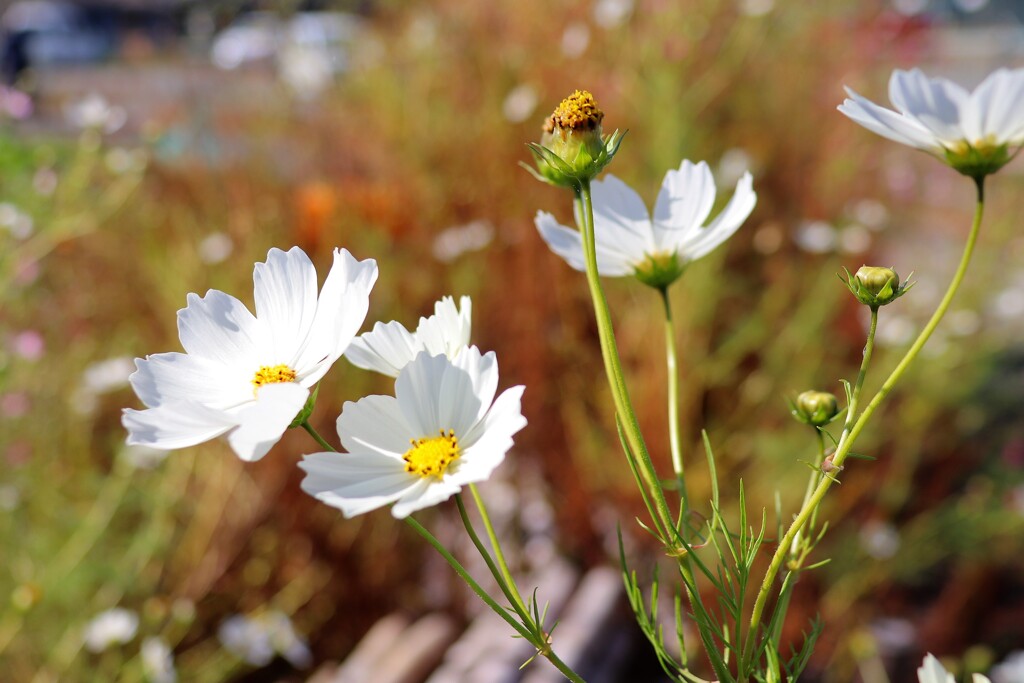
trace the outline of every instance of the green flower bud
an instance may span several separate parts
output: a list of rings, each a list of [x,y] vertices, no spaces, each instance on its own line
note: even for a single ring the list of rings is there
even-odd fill
[[[798,421],[816,427],[827,425],[839,413],[838,400],[832,393],[810,390],[800,393],[795,402],[791,402],[791,412]]]
[[[903,295],[912,285],[909,279],[901,284],[899,276],[894,269],[884,267],[862,266],[852,277],[844,268],[847,278],[844,282],[856,298],[862,303],[874,309],[892,302]]]
[[[945,149],[946,162],[961,174],[974,178],[982,178],[997,171],[1012,159],[1008,143],[998,144],[993,141],[981,141],[971,144],[963,140],[954,145]]]
[[[685,267],[681,261],[677,252],[666,252],[654,255],[648,255],[642,263],[635,268],[635,276],[641,283],[660,290],[664,290],[681,276]]]
[[[578,90],[561,102],[544,124],[541,144],[528,144],[535,158],[537,170],[524,165],[537,179],[553,185],[577,189],[582,182],[592,180],[608,165],[617,151],[623,136],[618,131],[603,137],[601,125],[604,114],[598,107],[591,93]]]

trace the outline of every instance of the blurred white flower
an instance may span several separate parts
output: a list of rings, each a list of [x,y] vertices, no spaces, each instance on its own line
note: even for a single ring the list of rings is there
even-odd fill
[[[215,265],[224,262],[232,254],[234,247],[233,241],[227,234],[222,232],[213,232],[202,239],[198,246],[198,252],[200,260],[205,264],[210,265]]]
[[[839,233],[839,244],[843,253],[855,255],[864,253],[870,248],[872,240],[871,233],[863,226],[856,224],[852,224],[843,228]]]
[[[1011,653],[1000,663],[993,667],[990,672],[992,683],[1020,683],[1024,682],[1024,651],[1016,651]]]
[[[309,101],[317,98],[332,84],[334,76],[330,53],[321,48],[288,43],[278,54],[278,72],[281,79],[299,99]]]
[[[911,319],[897,313],[883,316],[879,316],[875,340],[878,345],[888,347],[896,347],[903,346],[910,342],[915,332],[915,327]],[[867,317],[865,317],[865,329],[867,329]],[[862,314],[867,314],[866,306]]]
[[[572,22],[564,30],[561,41],[561,48],[563,55],[569,58],[578,58],[584,53],[589,45],[590,39],[590,30],[586,24],[581,22]]]
[[[502,104],[502,111],[505,118],[512,123],[518,123],[526,120],[533,114],[538,103],[538,95],[536,89],[530,84],[520,84],[509,91]]]
[[[469,345],[471,330],[472,303],[470,297],[462,296],[457,310],[452,296],[445,296],[434,305],[434,314],[429,317],[421,317],[415,332],[411,334],[400,322],[376,323],[371,332],[365,333],[354,339],[344,354],[346,359],[357,367],[378,372],[395,378],[422,350],[431,355],[445,355],[450,358],[455,358]]]
[[[917,641],[917,630],[911,621],[902,618],[882,617],[871,622],[869,628],[872,635],[878,645],[880,653],[884,656],[895,656],[913,647]]]
[[[498,384],[498,365],[493,351],[482,355],[476,347],[468,347],[454,358],[422,352],[401,371],[395,383],[395,396],[368,396],[354,403],[346,403],[337,421],[337,431],[346,453],[322,452],[305,456],[299,465],[307,474],[301,484],[302,489],[322,502],[338,509],[348,518],[394,503],[390,513],[398,519],[449,499],[465,485],[488,479],[513,445],[513,436],[527,424],[519,408],[524,386],[509,388],[494,399]]]
[[[834,227],[824,220],[804,221],[797,229],[794,235],[794,240],[799,248],[806,252],[818,254],[833,252],[838,244],[838,235]]]
[[[85,646],[90,652],[97,653],[101,652],[112,646],[127,643],[133,639],[137,631],[139,619],[136,613],[123,608],[113,608],[96,615],[87,625],[83,637]]]
[[[715,182],[720,185],[735,185],[749,171],[753,164],[753,160],[747,151],[741,148],[730,148],[723,153],[715,170]]]
[[[837,109],[859,124],[881,136],[933,154],[960,172],[973,177],[978,177],[993,173],[1013,157],[1024,142],[1024,69],[1000,69],[990,74],[972,93],[944,78],[927,78],[919,69],[894,71],[889,81],[889,97],[897,111],[880,107],[847,87],[848,98]]]
[[[930,0],[892,0],[893,8],[899,13],[905,16],[915,16],[925,11],[929,4]]]
[[[110,172],[116,175],[120,175],[131,172],[137,172],[143,170],[146,164],[147,156],[145,151],[141,149],[129,150],[122,147],[116,147],[107,152],[104,158],[105,164]]]
[[[176,683],[178,679],[174,664],[173,655],[171,649],[162,639],[150,637],[144,640],[141,647],[140,653],[143,670],[147,680],[151,683]]]
[[[82,377],[82,385],[85,390],[95,394],[102,394],[114,391],[128,385],[130,376],[135,370],[135,365],[132,359],[126,356],[108,358],[91,364],[84,370]]]
[[[945,328],[947,333],[954,336],[969,336],[975,334],[980,330],[982,322],[981,317],[976,311],[969,309],[959,309],[948,313],[945,320]]]
[[[890,523],[882,521],[868,521],[861,529],[859,534],[861,545],[867,554],[876,559],[883,560],[892,558],[899,550],[901,542],[898,530]]]
[[[495,233],[494,227],[488,222],[484,220],[476,220],[467,224],[446,229],[437,235],[432,244],[432,254],[440,263],[451,263],[464,254],[481,250],[488,246],[493,240]]]
[[[127,114],[124,108],[112,105],[101,95],[94,91],[79,99],[66,105],[64,111],[66,120],[73,126],[82,129],[94,129],[108,134],[118,131],[127,121]]]
[[[634,0],[596,0],[593,9],[593,15],[595,23],[607,29],[613,28],[621,24],[629,17],[633,10],[634,4]]]
[[[253,617],[236,615],[223,622],[218,631],[218,637],[225,649],[235,656],[253,666],[264,666],[269,664],[278,653],[297,668],[307,668],[312,662],[312,655],[305,641],[296,633],[289,617],[280,611],[272,610]]]
[[[212,289],[203,298],[190,293],[187,307],[178,311],[179,336],[187,353],[163,353],[136,360],[137,370],[129,379],[147,410],[125,409],[121,422],[130,433],[126,443],[170,450],[196,445],[224,434],[236,455],[249,462],[262,458],[279,439],[305,404],[311,387],[317,383],[344,351],[366,316],[370,291],[378,275],[374,260],[356,261],[347,250],[335,249],[333,265],[318,295],[316,270],[307,255],[298,246],[287,252],[271,248],[265,263],[257,263],[254,270],[256,317],[236,298]]]
[[[710,215],[717,193],[712,174],[706,162],[693,163],[684,159],[679,168],[668,171],[661,186],[652,218],[640,196],[619,179],[610,174],[592,183],[595,246],[598,271],[604,277],[635,276],[646,284],[656,287],[667,286],[680,276],[686,265],[707,255],[731,236],[749,216],[757,202],[750,173],[744,174],[737,184],[733,197],[718,216],[705,225]],[[581,232],[559,224],[551,214],[539,211],[535,218],[536,227],[549,247],[573,268],[582,272],[586,269]]]
[[[767,15],[774,7],[774,0],[739,0],[739,9],[741,13],[747,16],[757,17]]]
[[[6,229],[10,235],[16,239],[22,240],[31,236],[34,230],[34,222],[31,216],[17,208],[14,204],[4,202],[0,204],[0,228]]]
[[[858,201],[853,205],[851,213],[854,220],[872,230],[880,230],[888,219],[888,210],[884,204],[876,200],[870,199],[863,199]]]

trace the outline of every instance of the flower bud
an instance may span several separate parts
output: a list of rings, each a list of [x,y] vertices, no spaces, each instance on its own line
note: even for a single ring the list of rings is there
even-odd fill
[[[899,276],[893,268],[869,266],[863,266],[852,277],[845,270],[847,277],[845,281],[851,292],[860,302],[874,309],[892,302],[903,295],[911,285],[909,279],[901,284]]]
[[[839,412],[838,403],[836,397],[832,393],[811,390],[800,393],[795,402],[791,404],[793,416],[799,421],[815,427],[820,427],[828,424]]]
[[[557,186],[576,188],[597,176],[611,160],[617,151],[623,135],[616,131],[608,136],[603,136],[601,123],[605,115],[598,107],[592,93],[578,90],[561,102],[544,124],[541,144],[529,144],[536,160],[537,170],[526,167],[538,179]]]
[[[685,265],[681,260],[677,252],[667,252],[653,255],[647,255],[643,262],[635,267],[635,277],[642,283],[656,289],[663,290],[676,281],[682,275]]]

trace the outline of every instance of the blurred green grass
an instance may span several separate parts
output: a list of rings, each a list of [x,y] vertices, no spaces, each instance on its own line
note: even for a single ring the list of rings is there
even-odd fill
[[[800,500],[814,443],[788,415],[784,397],[811,387],[842,392],[837,379],[855,374],[863,338],[863,321],[835,274],[874,258],[901,257],[895,267],[923,283],[893,313],[919,325],[927,307],[912,299],[944,284],[946,268],[929,258],[947,240],[955,251],[970,219],[970,188],[934,161],[871,136],[834,112],[844,82],[877,96],[891,68],[934,59],[926,29],[905,32],[881,6],[778,2],[766,16],[746,16],[733,3],[643,1],[619,24],[600,27],[585,8],[526,0],[471,4],[440,0],[424,6],[381,5],[360,51],[362,65],[315,104],[291,102],[279,84],[258,82],[269,107],[226,104],[197,120],[186,109],[150,125],[130,144],[148,150],[145,170],[114,173],[105,161],[115,142],[22,134],[14,124],[0,132],[0,193],[34,218],[35,234],[22,242],[0,231],[2,394],[27,397],[28,413],[2,416],[3,484],[17,495],[0,520],[0,597],[0,663],[13,681],[141,679],[140,636],[159,635],[173,645],[181,680],[220,681],[250,670],[217,642],[217,626],[232,615],[276,608],[290,614],[320,660],[341,658],[376,619],[395,609],[416,613],[432,605],[421,568],[430,554],[384,512],[349,522],[300,493],[296,460],[314,446],[301,433],[290,433],[265,461],[243,466],[218,442],[172,454],[154,470],[133,467],[125,456],[118,410],[137,401],[124,386],[97,394],[83,407],[82,373],[99,360],[179,349],[173,316],[188,292],[220,288],[251,304],[251,267],[272,246],[302,245],[323,268],[334,245],[381,263],[368,321],[398,319],[410,325],[443,294],[474,296],[474,342],[500,356],[503,385],[527,384],[524,408],[531,425],[518,437],[514,457],[537,463],[554,492],[559,550],[581,566],[608,562],[608,529],[594,517],[595,500],[614,509],[641,552],[658,553],[628,521],[642,509],[619,454],[585,285],[537,238],[531,219],[539,208],[570,220],[568,198],[518,169],[546,111],[575,87],[593,90],[607,114],[606,125],[630,130],[612,169],[652,203],[664,171],[686,158],[716,162],[741,149],[753,167],[759,200],[755,214],[725,248],[691,268],[672,294],[679,318],[685,447],[694,501],[710,496],[698,437],[706,428],[715,447],[724,493],[733,499],[742,476],[751,507],[774,509],[778,489],[785,520]],[[793,638],[819,610],[827,625],[814,665],[822,681],[849,681],[877,649],[856,645],[881,617],[905,620],[918,634],[910,647],[954,654],[981,643],[998,655],[1022,646],[1020,461],[1006,455],[1019,446],[1019,387],[993,391],[1007,376],[1020,377],[1012,331],[988,325],[992,293],[1012,282],[1019,176],[1004,172],[990,183],[991,208],[976,261],[956,308],[979,313],[980,328],[955,335],[916,367],[858,446],[879,459],[849,466],[826,511],[834,526],[818,555],[835,561],[801,581],[787,628]],[[659,302],[636,283],[606,283],[634,399],[656,460],[668,471]],[[878,200],[889,210],[867,254],[805,252],[794,239],[806,220],[852,226],[861,200]],[[96,613],[119,604],[142,614],[140,635],[121,651],[94,655],[81,649],[81,630]],[[324,382],[314,420],[329,435],[342,401],[391,388],[341,361]],[[493,241],[483,249],[445,262],[430,255],[439,232],[477,220],[493,227]],[[218,158],[190,149],[168,152],[181,130],[243,152]],[[224,262],[206,263],[197,256],[211,233],[224,233],[233,248]],[[507,120],[506,97],[524,85],[537,103],[522,120]],[[12,351],[12,340],[25,330],[40,333],[46,353],[34,360]],[[868,387],[875,387],[900,354],[898,345],[880,351]],[[562,49],[568,26],[589,34],[581,56]],[[52,169],[59,179],[53,195],[37,191],[39,169]],[[894,189],[894,168],[912,178],[909,189]],[[444,506],[425,517],[440,525],[452,512]],[[279,659],[270,669],[283,677],[291,668]]]

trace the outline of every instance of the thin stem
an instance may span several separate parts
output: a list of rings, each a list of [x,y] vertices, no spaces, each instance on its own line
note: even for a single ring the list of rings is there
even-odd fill
[[[672,464],[676,476],[684,522],[682,530],[685,536],[687,525],[685,521],[688,511],[688,500],[684,472],[684,463],[682,455],[679,415],[679,384],[677,354],[671,306],[667,287],[659,288],[665,313],[665,336],[666,350],[668,419]]]
[[[523,621],[525,626],[533,623],[518,593],[514,588],[514,581],[509,577],[504,576],[495,564],[494,560],[483,544],[469,517],[461,494],[456,494],[455,498],[458,509],[465,528],[471,540],[484,561],[502,592]]]
[[[977,178],[976,182],[977,190],[977,201],[973,220],[960,262],[946,292],[932,316],[910,348],[854,423],[848,433],[844,428],[844,434],[833,456],[833,464],[836,468],[841,467],[852,446],[874,412],[903,375],[930,337],[948,309],[965,276],[977,239],[984,211],[984,178]],[[795,535],[800,531],[821,502],[834,481],[834,477],[823,477],[811,497],[803,507],[781,540],[771,561],[755,603],[751,618],[751,627],[757,628],[772,585]],[[865,360],[869,360],[870,343],[865,349]],[[853,404],[846,421],[853,420]]]
[[[536,647],[539,653],[549,660],[568,680],[574,683],[585,683],[585,681],[568,666],[552,651],[548,642],[536,642],[536,636],[525,626],[517,621],[488,594],[472,577],[468,572],[440,542],[439,540],[413,518],[409,516],[404,520],[431,545],[435,548],[478,597],[482,600],[499,616],[503,619],[521,636]]]
[[[518,604],[519,608],[525,610],[525,604],[519,592],[515,581],[511,573],[490,519],[484,502],[475,484],[470,483],[469,489],[483,521],[490,542],[495,554],[495,558],[501,571],[501,575],[504,579],[514,598],[514,602]]]
[[[316,440],[320,446],[332,452],[337,452],[337,450],[328,442],[311,426],[307,420],[302,422],[300,426]]]
[[[582,239],[586,264],[586,276],[594,307],[603,359],[617,414],[620,416],[625,437],[640,465],[639,472],[647,487],[658,514],[654,521],[663,535],[666,543],[675,544],[678,535],[654,466],[640,430],[638,420],[626,386],[606,298],[602,289],[596,259],[593,206],[589,181],[583,181],[577,193],[577,198],[581,204],[580,217],[582,225]]]

